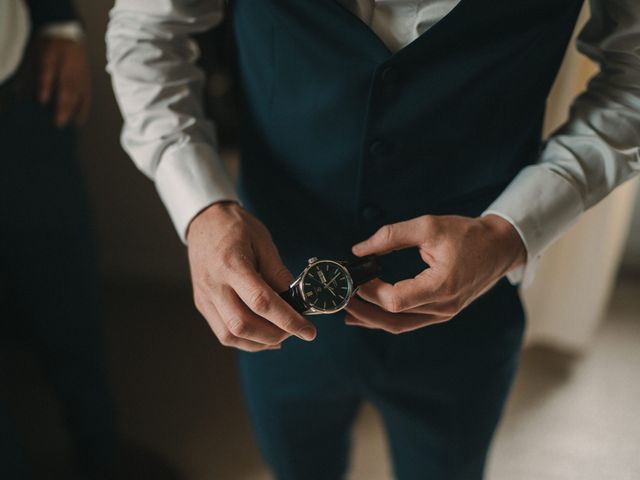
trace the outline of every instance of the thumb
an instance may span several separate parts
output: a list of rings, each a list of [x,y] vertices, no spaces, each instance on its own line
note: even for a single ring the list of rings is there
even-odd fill
[[[265,282],[274,290],[279,293],[287,290],[295,278],[283,263],[275,246],[271,245],[262,248],[258,253],[258,269]]]
[[[371,254],[384,254],[393,251],[419,245],[424,242],[424,235],[420,224],[414,219],[393,224],[389,224],[382,227],[367,239],[353,246],[351,251],[358,256],[363,256]]]

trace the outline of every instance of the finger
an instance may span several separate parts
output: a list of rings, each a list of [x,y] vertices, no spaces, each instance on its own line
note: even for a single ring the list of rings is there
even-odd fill
[[[249,352],[255,352],[259,351],[280,349],[281,345],[266,345],[237,337],[231,333],[222,320],[214,304],[209,301],[205,300],[198,303],[198,309],[203,316],[218,339],[223,346],[234,348]]]
[[[267,244],[258,253],[258,268],[260,273],[268,285],[277,292],[282,292],[288,289],[294,278],[290,271],[284,265],[276,248],[271,242],[266,242]]]
[[[276,345],[280,343],[291,335],[251,311],[230,287],[224,287],[218,296],[213,301],[223,321],[229,330],[234,336],[262,344],[269,345]]]
[[[76,93],[72,91],[69,85],[61,83],[58,90],[56,109],[55,122],[58,127],[62,127],[67,124],[79,105],[79,98]]]
[[[402,280],[393,284],[376,279],[364,284],[358,289],[357,294],[366,301],[373,303],[390,312],[397,313],[438,302],[442,297],[440,290],[440,283],[434,276],[431,269],[427,269],[415,277],[411,279]]]
[[[257,272],[246,258],[238,257],[233,266],[227,270],[228,276],[228,282],[242,300],[254,313],[268,320],[283,330],[307,341],[313,340],[316,335],[316,330],[312,323],[305,319],[297,312],[276,293]]]
[[[50,101],[55,83],[59,74],[60,66],[62,57],[57,51],[56,49],[50,48],[51,49],[46,49],[40,63],[38,84],[39,88],[39,99],[42,104],[46,104]]]
[[[385,225],[378,230],[369,238],[353,246],[351,251],[358,256],[363,256],[371,254],[384,254],[396,250],[418,245],[424,242],[425,234],[424,223],[421,217],[411,220]]]
[[[451,301],[437,302],[405,310],[405,313],[411,313],[424,314],[439,315],[451,317],[455,316],[464,307],[459,304],[458,300],[449,300]]]
[[[346,320],[348,324],[383,330],[393,333],[402,333],[414,330],[429,325],[446,321],[446,318],[434,315],[426,315],[406,313],[401,313],[393,314],[385,311],[376,305],[370,304],[354,297],[349,303],[346,308],[351,317]]]

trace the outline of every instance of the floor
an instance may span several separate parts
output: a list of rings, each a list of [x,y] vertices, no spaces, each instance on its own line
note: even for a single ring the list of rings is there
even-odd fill
[[[191,308],[189,292],[138,288],[110,289],[107,297],[108,313],[107,343],[109,348],[111,378],[116,398],[120,427],[129,442],[145,446],[163,455],[190,480],[266,480],[270,478],[259,458],[243,408],[231,352],[219,346],[205,324]],[[600,480],[605,479],[634,480],[640,477],[640,279],[620,281],[610,305],[609,314],[587,355],[575,357],[538,347],[529,349],[524,353],[519,374],[491,453],[487,480]],[[0,369],[0,379],[9,383],[29,448],[44,459],[63,456],[68,444],[58,418],[54,399],[38,375],[36,366],[27,353],[14,351]],[[354,433],[354,450],[349,480],[390,480],[390,464],[382,431],[375,411],[366,406],[361,412]]]

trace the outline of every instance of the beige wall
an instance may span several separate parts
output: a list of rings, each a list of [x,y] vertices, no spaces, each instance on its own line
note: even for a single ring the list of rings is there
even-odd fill
[[[86,27],[88,48],[92,61],[92,73],[94,85],[94,102],[91,116],[81,135],[80,153],[93,206],[103,268],[108,277],[123,278],[131,277],[152,282],[172,283],[183,282],[188,274],[182,245],[179,241],[152,185],[136,168],[119,146],[119,136],[121,121],[105,69],[105,51],[104,36],[109,10],[113,4],[113,0],[80,0],[77,4]]]
[[[635,202],[635,206],[630,229],[630,233],[625,250],[625,253],[623,259],[623,268],[628,272],[636,275],[640,275],[640,191],[639,189]]]

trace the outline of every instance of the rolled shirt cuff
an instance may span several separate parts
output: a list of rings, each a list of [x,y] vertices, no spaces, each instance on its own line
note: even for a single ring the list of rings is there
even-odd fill
[[[67,39],[79,42],[84,39],[84,31],[80,22],[76,21],[67,21],[63,22],[55,22],[44,25],[38,32],[41,36],[61,38]]]
[[[225,168],[221,158],[211,145],[203,143],[186,143],[169,146],[163,153],[155,175],[155,186],[163,202],[182,241],[186,244],[186,235],[190,223],[202,210],[219,201],[234,201],[241,203],[232,180]]]
[[[533,280],[538,262],[544,250],[575,222],[584,210],[584,204],[578,191],[568,180],[545,164],[537,164],[525,168],[519,173],[500,196],[484,211],[481,215],[495,214],[510,222],[519,234],[527,251],[527,260],[525,265],[514,269],[506,275],[512,284],[520,284],[524,287],[530,285]]]

